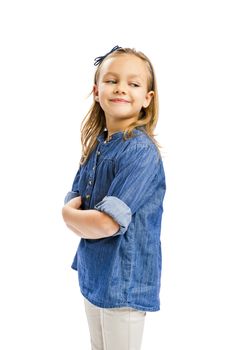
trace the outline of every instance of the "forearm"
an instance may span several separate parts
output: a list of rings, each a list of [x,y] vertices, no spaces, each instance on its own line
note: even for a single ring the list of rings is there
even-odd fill
[[[86,238],[81,232],[77,231],[78,230],[74,227],[68,224],[66,224],[67,228],[68,228],[77,235],[82,238]]]
[[[68,205],[64,205],[62,212],[63,218],[67,226],[74,232],[83,238],[93,239],[97,239],[111,236],[119,230],[119,226],[111,217],[104,213],[97,210],[84,210],[72,208]]]

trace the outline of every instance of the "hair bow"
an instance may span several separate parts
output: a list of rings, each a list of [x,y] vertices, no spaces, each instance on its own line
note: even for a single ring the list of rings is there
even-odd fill
[[[117,44],[116,46],[112,48],[112,50],[108,52],[108,53],[103,56],[99,56],[94,59],[94,65],[96,66],[100,64],[108,55],[115,51],[117,51],[117,50],[122,48],[123,47],[119,47]]]

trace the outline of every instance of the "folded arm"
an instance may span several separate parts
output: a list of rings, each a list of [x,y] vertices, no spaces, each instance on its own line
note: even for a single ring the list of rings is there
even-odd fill
[[[91,239],[98,239],[112,236],[121,228],[112,218],[112,217],[103,212],[93,209],[88,210],[84,210],[80,209],[81,205],[81,198],[80,196],[70,200],[67,204],[64,205],[62,209],[62,215],[67,227],[75,233],[82,238]]]

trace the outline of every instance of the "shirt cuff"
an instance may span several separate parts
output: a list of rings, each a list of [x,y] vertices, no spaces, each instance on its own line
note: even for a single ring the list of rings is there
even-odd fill
[[[65,204],[72,199],[79,196],[79,192],[69,191],[66,195],[64,199],[64,204]]]
[[[119,224],[120,228],[113,236],[121,235],[125,233],[126,232],[130,222],[131,222],[132,216],[131,210],[123,201],[116,197],[112,196],[105,196],[102,201],[95,205],[94,209],[96,209],[109,215],[110,216]]]

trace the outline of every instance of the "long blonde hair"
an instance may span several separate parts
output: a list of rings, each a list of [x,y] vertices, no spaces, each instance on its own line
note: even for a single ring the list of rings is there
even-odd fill
[[[113,57],[124,54],[135,55],[144,61],[148,69],[148,91],[155,91],[148,108],[142,108],[139,114],[138,120],[130,124],[124,132],[123,137],[125,140],[133,136],[133,129],[139,127],[148,135],[158,148],[160,147],[159,143],[156,141],[154,132],[158,119],[158,94],[156,80],[153,67],[147,56],[141,52],[130,48],[121,48],[106,56],[97,68],[94,77],[94,84],[97,83],[99,76],[101,67],[104,61],[111,57]],[[94,100],[93,104],[83,120],[81,124],[81,133],[82,155],[80,164],[84,164],[87,160],[92,151],[93,151],[97,144],[97,136],[103,132],[106,126],[105,114],[99,103]]]

